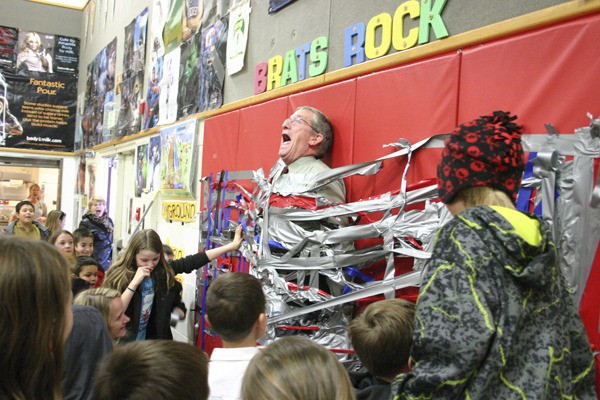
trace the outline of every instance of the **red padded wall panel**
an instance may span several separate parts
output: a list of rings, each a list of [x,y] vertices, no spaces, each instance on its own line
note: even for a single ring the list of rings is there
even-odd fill
[[[276,162],[278,158],[278,152],[281,136],[281,127],[284,120],[288,114],[288,105],[287,98],[284,97],[258,105],[245,108],[241,110],[238,145],[235,165],[237,170],[256,170],[262,166],[265,174],[268,175],[270,169]]]
[[[458,122],[466,121],[498,109],[504,109],[518,115],[527,133],[545,133],[544,123],[550,122],[562,133],[572,133],[574,129],[590,124],[585,114],[590,111],[596,118],[600,113],[600,47],[597,42],[600,37],[600,13],[592,16],[519,35],[515,37],[497,41],[464,51],[461,70]]]
[[[235,168],[235,163],[238,145],[238,130],[240,115],[240,111],[235,111],[228,113],[219,115],[205,120],[204,127],[204,140],[202,150],[202,167],[201,176],[205,176],[219,172],[224,169],[231,170]]]
[[[353,163],[368,161],[391,153],[396,150],[392,148],[381,148],[385,144],[396,142],[403,137],[413,143],[438,133],[450,132],[456,124],[460,54],[451,54],[358,78],[357,83]],[[352,192],[348,198],[356,200],[399,188],[401,175],[405,164],[405,157],[384,162],[384,169],[374,177],[352,177]],[[415,159],[408,177],[410,183],[435,176],[435,168],[437,161],[436,152],[430,153],[426,156],[420,156]]]

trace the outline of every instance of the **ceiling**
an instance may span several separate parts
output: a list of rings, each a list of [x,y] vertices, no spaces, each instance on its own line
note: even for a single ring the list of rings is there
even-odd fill
[[[28,0],[28,1],[45,4],[55,6],[63,7],[78,10],[82,10],[88,2],[90,0]]]

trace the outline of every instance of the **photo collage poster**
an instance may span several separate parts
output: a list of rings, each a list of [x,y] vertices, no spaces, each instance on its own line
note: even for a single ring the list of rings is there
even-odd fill
[[[0,27],[0,146],[5,147],[42,150],[73,151],[74,146],[77,94],[77,77],[79,61],[79,39],[55,34],[33,31],[27,31],[9,27]]]

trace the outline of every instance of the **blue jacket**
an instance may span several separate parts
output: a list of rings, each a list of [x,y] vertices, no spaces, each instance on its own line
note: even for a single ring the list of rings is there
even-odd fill
[[[105,271],[108,270],[112,262],[112,256],[113,234],[112,232],[108,232],[104,226],[97,224],[89,218],[86,213],[83,217],[79,225],[80,228],[87,228],[92,234],[94,238],[94,247],[92,256],[101,264]],[[113,221],[109,218],[110,223],[114,226]]]

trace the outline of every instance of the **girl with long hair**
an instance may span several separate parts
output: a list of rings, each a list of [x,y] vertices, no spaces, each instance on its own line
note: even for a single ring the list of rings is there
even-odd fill
[[[172,339],[170,324],[171,313],[173,308],[170,299],[173,297],[170,292],[176,290],[175,281],[175,275],[179,273],[189,273],[228,252],[238,250],[243,240],[241,226],[239,226],[232,242],[226,245],[213,249],[208,250],[168,263],[165,258],[162,241],[157,233],[150,229],[141,231],[135,234],[123,254],[109,269],[102,285],[119,291],[127,316],[131,319],[127,325],[128,333],[127,339],[143,340],[148,339]]]

